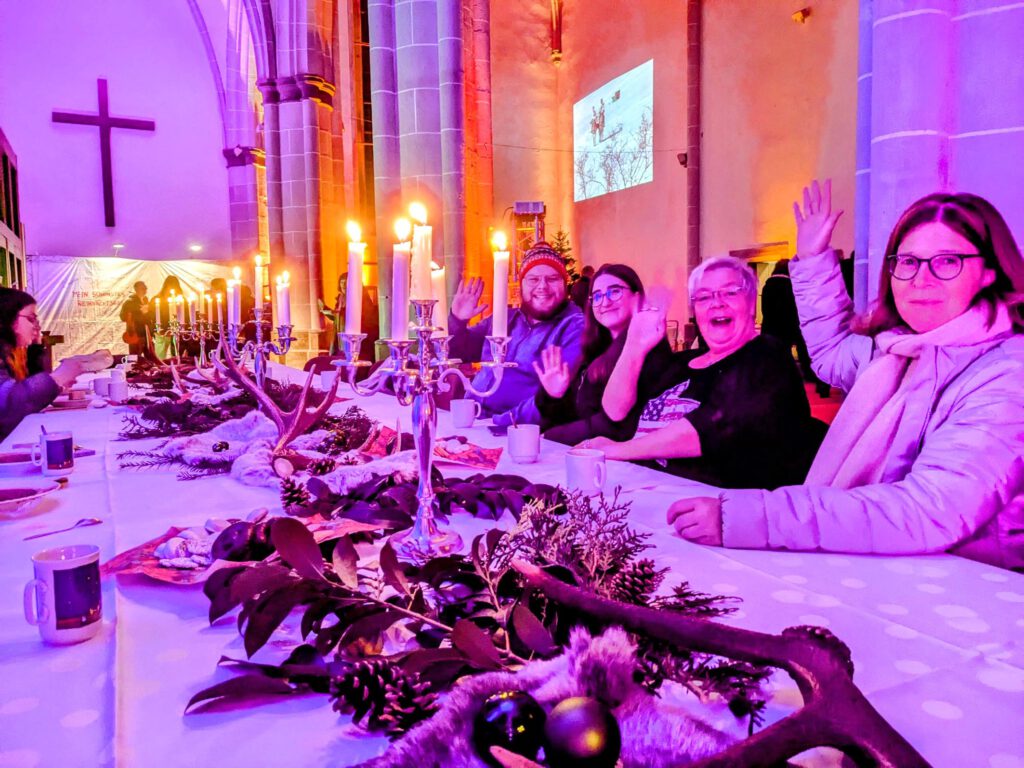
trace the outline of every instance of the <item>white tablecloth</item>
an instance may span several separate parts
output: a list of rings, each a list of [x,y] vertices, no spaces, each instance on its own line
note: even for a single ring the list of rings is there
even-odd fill
[[[182,716],[191,695],[231,674],[215,669],[221,655],[245,658],[233,616],[208,626],[208,603],[199,588],[167,586],[137,576],[104,583],[104,625],[100,637],[73,647],[46,647],[22,617],[22,586],[31,576],[30,554],[46,547],[76,543],[98,543],[102,561],[163,532],[170,525],[193,525],[279,503],[273,491],[245,487],[225,477],[179,483],[173,471],[128,472],[118,468],[117,453],[153,444],[115,442],[124,409],[106,409],[40,414],[28,418],[4,444],[36,440],[41,426],[73,429],[76,442],[97,449],[99,455],[78,460],[68,488],[49,497],[26,518],[0,521],[0,768],[11,766],[342,766],[376,755],[386,744],[336,716],[322,695],[294,698],[213,713]],[[729,620],[752,629],[774,632],[795,624],[826,625],[852,648],[856,681],[883,715],[935,766],[1024,768],[1024,576],[951,556],[901,558],[726,550],[693,545],[670,534],[663,522],[669,503],[700,488],[657,472],[614,461],[609,466],[609,485],[621,485],[632,502],[635,527],[650,532],[658,565],[670,567],[669,583],[687,579],[699,590],[742,597],[741,610]],[[516,465],[505,455],[498,470],[545,482],[564,483],[564,447],[545,442],[537,465]],[[408,430],[409,414],[386,396],[337,405],[341,410],[355,403],[390,424],[399,414]],[[775,675],[771,720],[799,705],[798,692],[785,675]],[[94,516],[105,524],[28,542],[22,537]],[[297,638],[291,625],[292,634],[280,633],[256,658],[279,660]],[[457,514],[452,520],[467,539],[494,524]],[[505,441],[478,427],[461,432],[482,445],[501,445]],[[454,434],[447,413],[441,412],[438,435]]]

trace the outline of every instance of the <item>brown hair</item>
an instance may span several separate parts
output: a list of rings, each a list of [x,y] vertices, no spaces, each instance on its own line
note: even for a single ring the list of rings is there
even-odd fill
[[[996,273],[996,279],[976,295],[971,306],[984,302],[990,307],[989,324],[995,319],[996,308],[1000,304],[1006,305],[1015,330],[1024,332],[1024,259],[1004,219],[990,202],[976,195],[965,193],[954,194],[934,193],[918,200],[903,213],[890,235],[885,251],[886,257],[897,253],[902,242],[913,230],[926,223],[941,222],[975,246],[984,260],[985,265]],[[867,314],[855,320],[852,328],[855,332],[871,336],[904,324],[896,307],[891,286],[891,277],[885,264],[881,272],[877,299]]]
[[[592,382],[608,379],[624,347],[626,336],[625,329],[616,339],[612,339],[611,332],[597,321],[593,308],[588,295],[582,343],[584,363],[587,367],[586,377]],[[603,264],[596,272],[591,281],[592,288],[598,277],[607,274],[619,279],[634,293],[643,296],[644,292],[642,281],[634,270],[626,264]]]

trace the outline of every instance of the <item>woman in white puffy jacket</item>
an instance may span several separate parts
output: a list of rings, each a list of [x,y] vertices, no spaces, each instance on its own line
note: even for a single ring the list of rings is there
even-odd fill
[[[1024,294],[1024,260],[1003,218],[988,201],[970,194],[932,194],[916,202],[900,218],[890,236],[877,301],[866,317],[855,317],[830,240],[841,211],[832,212],[830,184],[804,189],[804,205],[794,204],[797,226],[797,253],[790,270],[802,327],[817,375],[848,394],[815,459],[804,485],[765,490],[726,490],[716,498],[680,499],[669,509],[668,520],[684,538],[702,543],[735,547],[889,554],[952,552],[1003,567],[1024,568]]]

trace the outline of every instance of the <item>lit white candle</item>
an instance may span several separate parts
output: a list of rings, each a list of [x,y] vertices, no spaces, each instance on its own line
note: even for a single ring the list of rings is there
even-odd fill
[[[446,272],[444,267],[439,267],[434,263],[431,275],[432,296],[437,302],[434,307],[432,324],[439,329],[436,333],[443,336],[448,335],[448,309],[447,305]]]
[[[410,271],[411,245],[408,241],[411,233],[411,224],[408,219],[401,218],[396,221],[395,230],[397,241],[393,248],[392,314],[391,337],[397,340],[402,340],[408,338],[410,294]]]
[[[432,233],[432,227],[426,224],[427,218],[426,208],[420,203],[413,203],[410,207],[410,216],[416,222],[413,228],[411,255],[411,299],[426,299],[431,298]]]
[[[260,254],[256,254],[254,258],[255,265],[254,270],[255,279],[254,284],[254,296],[256,305],[262,306],[263,302],[263,280],[262,259]]]
[[[228,309],[229,323],[240,324],[241,320],[240,313],[241,306],[240,299],[241,295],[240,291],[241,283],[241,269],[235,266],[232,271],[234,280],[228,282]]]
[[[290,306],[290,293],[289,274],[286,270],[277,279],[276,289],[277,294],[278,326],[291,325]]]
[[[361,334],[361,325],[363,264],[366,244],[361,241],[361,229],[355,221],[349,221],[346,226],[346,231],[349,239],[348,250],[348,269],[346,293],[345,334]]]
[[[496,232],[492,238],[492,245],[494,249],[494,254],[493,275],[494,273],[492,328],[491,335],[503,337],[507,335],[508,289],[509,255],[506,236],[503,232]]]
[[[216,303],[217,307],[216,312],[216,320],[218,325],[221,325],[223,322],[223,293],[218,292],[216,296]]]
[[[176,317],[179,324],[184,325],[185,314],[184,303],[184,296],[176,296]]]
[[[208,323],[213,321],[212,304],[212,298],[210,294],[204,292],[203,297],[205,319]]]
[[[160,300],[159,296],[154,298],[154,318],[155,326],[158,327],[161,325],[160,307]]]
[[[195,326],[196,324],[196,310],[197,298],[195,294],[190,294],[188,301],[189,317],[190,325]]]

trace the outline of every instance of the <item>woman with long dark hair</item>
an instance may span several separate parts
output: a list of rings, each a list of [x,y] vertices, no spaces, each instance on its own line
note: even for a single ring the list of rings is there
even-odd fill
[[[42,361],[43,353],[41,330],[34,297],[22,291],[8,288],[0,288],[0,439],[6,438],[26,415],[40,411],[52,402],[64,387],[70,386],[85,369],[79,357],[64,360],[52,373],[45,372]]]
[[[804,190],[803,207],[796,203],[797,255],[790,268],[802,327],[817,375],[848,393],[816,456],[804,484],[771,490],[727,490],[715,498],[682,499],[669,509],[668,521],[685,538],[703,543],[748,548],[776,548],[888,554],[921,554],[945,551],[1016,570],[1024,567],[1024,261],[1005,220],[989,202],[975,195],[936,193],[916,201],[899,218],[888,240],[876,303],[866,317],[855,316],[830,239],[840,212],[832,211],[830,186],[816,183]]]
[[[660,392],[661,372],[667,369],[672,353],[666,338],[662,338],[647,355],[640,380],[644,383],[644,391],[638,399],[639,405],[617,420],[610,419],[602,409],[602,398],[611,373],[627,342],[627,332],[635,314],[643,310],[645,295],[643,284],[636,272],[625,264],[604,264],[594,275],[587,300],[581,364],[575,372],[563,361],[560,347],[549,347],[543,351],[541,361],[535,361],[534,366],[542,385],[535,399],[542,418],[541,427],[547,438],[572,445],[589,438],[603,436],[623,439],[633,434],[649,388],[652,393]]]

